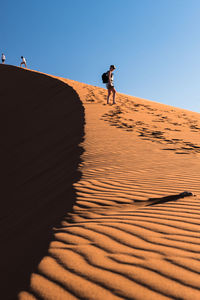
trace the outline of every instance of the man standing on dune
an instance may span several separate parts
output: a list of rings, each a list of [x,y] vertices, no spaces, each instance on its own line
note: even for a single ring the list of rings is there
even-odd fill
[[[109,104],[109,99],[112,92],[113,94],[113,104],[116,104],[115,99],[116,93],[116,89],[115,91],[113,80],[114,78],[113,71],[117,68],[113,65],[111,65],[109,71],[107,73],[108,78],[108,82],[106,84],[107,90],[108,88],[107,104]]]
[[[22,61],[20,65],[21,68],[23,64],[24,66],[25,64],[25,68],[27,68],[26,60],[22,55],[21,57]]]
[[[1,60],[2,60],[2,64],[4,64],[6,59],[5,55],[3,54],[5,53],[2,53]]]

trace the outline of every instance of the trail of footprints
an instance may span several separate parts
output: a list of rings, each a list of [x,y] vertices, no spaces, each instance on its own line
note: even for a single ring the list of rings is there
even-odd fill
[[[166,145],[171,145],[172,147],[163,148],[163,150],[171,150],[178,154],[200,153],[200,144],[197,144],[177,138],[167,138],[167,131],[180,131],[184,130],[184,127],[189,128],[191,132],[196,132],[200,133],[200,126],[198,121],[190,119],[183,113],[182,115],[177,115],[176,117],[180,118],[184,121],[181,123],[175,122],[168,117],[161,114],[156,114],[156,109],[151,108],[150,105],[147,105],[135,103],[126,99],[126,104],[123,103],[123,99],[122,98],[119,105],[115,106],[107,113],[102,116],[102,119],[110,123],[111,126],[115,126],[124,130],[129,131],[133,131],[137,133],[137,135],[144,139]],[[166,127],[160,129],[159,125],[152,126],[143,119],[139,121],[134,121],[134,119],[125,117],[128,112],[132,111],[137,113],[140,106],[145,110],[147,114],[151,114],[154,115],[153,122],[158,123],[164,123]],[[172,111],[172,116],[174,119],[173,109]],[[167,127],[169,123],[171,127]]]
[[[168,146],[162,150],[173,151],[177,154],[181,154],[200,153],[200,145],[190,141],[179,138],[167,138],[168,132],[181,132],[182,130],[189,129],[191,133],[194,132],[200,134],[200,121],[193,119],[185,113],[180,111],[179,113],[173,108],[169,111],[163,109],[162,113],[156,108],[151,106],[151,104],[146,104],[140,103],[140,99],[121,94],[117,94],[117,106],[112,106],[109,112],[103,115],[102,119],[110,123],[111,126],[115,126],[124,130],[137,133],[137,135],[144,139]],[[105,105],[107,97],[107,92],[105,89],[94,87],[83,83],[81,88],[77,86],[76,82],[72,82],[77,90],[82,88],[85,92],[85,96],[81,99],[86,103],[100,103]],[[152,115],[153,119],[152,121],[156,125],[151,125],[145,122],[145,115]],[[141,119],[134,121],[134,114],[140,113],[143,112]],[[124,116],[128,113],[132,113],[131,119]],[[161,125],[164,125],[164,129]],[[170,111],[170,116],[168,116]]]

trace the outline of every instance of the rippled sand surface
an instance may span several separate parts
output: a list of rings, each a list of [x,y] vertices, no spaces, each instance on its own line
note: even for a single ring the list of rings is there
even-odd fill
[[[47,248],[47,253],[41,259],[35,271],[30,274],[29,287],[19,293],[18,298],[22,300],[42,299],[47,300],[94,299],[183,299],[200,300],[199,282],[200,278],[200,244],[199,240],[200,222],[200,181],[199,177],[200,161],[200,118],[199,114],[118,93],[116,106],[105,106],[106,90],[69,80],[59,79],[74,88],[83,104],[85,112],[84,139],[80,145],[84,150],[78,168],[81,173],[80,179],[73,183],[76,195],[72,210],[65,213],[60,220],[60,224],[52,228],[53,236]]]

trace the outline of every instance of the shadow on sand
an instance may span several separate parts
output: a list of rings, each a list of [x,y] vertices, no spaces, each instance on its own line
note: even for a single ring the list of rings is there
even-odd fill
[[[40,260],[47,252],[49,243],[52,237],[52,227],[57,226],[67,213],[71,211],[76,199],[76,194],[73,185],[81,176],[78,167],[83,150],[80,145],[84,135],[84,109],[78,96],[72,88],[60,81],[44,75],[10,66],[0,65],[0,99],[1,105],[0,116],[0,159],[1,163],[0,174],[1,178],[0,201],[0,231],[1,245],[0,249],[1,289],[1,300],[16,299],[19,291],[28,289],[31,272],[35,271]]]
[[[150,198],[147,200],[146,201],[134,200],[134,204],[135,203],[137,207],[144,207],[151,206],[159,204],[163,204],[172,201],[174,201],[187,197],[195,196],[190,192],[184,191],[186,192],[184,192],[177,194],[163,197],[157,198]]]

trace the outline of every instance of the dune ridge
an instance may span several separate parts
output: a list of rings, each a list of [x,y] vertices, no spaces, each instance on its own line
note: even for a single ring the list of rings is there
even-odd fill
[[[21,300],[36,299],[52,300],[75,299],[185,299],[197,300],[200,298],[199,280],[200,260],[199,254],[200,202],[199,194],[200,190],[198,171],[200,166],[199,148],[199,137],[200,119],[199,114],[138,98],[119,94],[117,98],[117,106],[105,106],[106,90],[66,79],[57,78],[73,87],[83,104],[85,111],[85,134],[80,146],[84,149],[78,168],[82,175],[73,185],[76,195],[71,212],[66,212],[58,225],[54,226],[52,239],[46,252],[35,271],[30,274],[29,288],[22,290],[17,297]],[[191,193],[184,197],[183,191]]]

